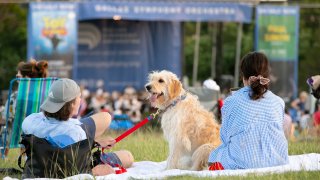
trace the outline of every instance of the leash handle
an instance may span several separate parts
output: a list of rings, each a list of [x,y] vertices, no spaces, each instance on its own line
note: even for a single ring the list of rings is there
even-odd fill
[[[139,128],[144,125],[149,121],[153,119],[155,117],[149,116],[143,120],[128,130],[126,131],[115,139],[116,141],[116,143],[120,141],[135,131]]]
[[[117,174],[121,174],[127,172],[127,170],[123,167],[118,164],[116,164],[117,169],[116,167],[115,172]]]

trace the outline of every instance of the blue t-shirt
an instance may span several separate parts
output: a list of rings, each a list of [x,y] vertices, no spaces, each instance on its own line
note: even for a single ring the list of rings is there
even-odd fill
[[[80,120],[72,118],[70,118],[66,121],[59,121],[53,118],[46,117],[42,112],[38,113],[34,113],[25,118],[22,124],[22,129],[24,134],[31,134],[36,136],[40,138],[44,138],[49,141],[53,145],[62,148],[80,141],[87,139],[87,136],[94,138],[95,134],[95,124],[91,117]]]
[[[237,169],[258,168],[282,165],[288,163],[288,145],[283,131],[284,109],[284,103],[282,99],[269,91],[265,93],[263,98],[256,100],[251,100],[249,96],[251,88],[247,86],[237,91],[226,99],[222,108],[222,123],[220,131],[220,135],[222,143],[219,147],[212,151],[209,157],[209,162],[220,162],[225,169]]]

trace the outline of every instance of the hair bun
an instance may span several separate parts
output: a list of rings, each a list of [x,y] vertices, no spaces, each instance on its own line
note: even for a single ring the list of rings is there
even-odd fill
[[[39,70],[44,70],[48,68],[48,62],[46,61],[38,61],[36,64],[37,68],[39,68]]]
[[[30,63],[32,63],[36,70],[37,71],[35,77],[37,77],[42,78],[47,77],[48,62],[44,60],[40,61],[31,60]]]

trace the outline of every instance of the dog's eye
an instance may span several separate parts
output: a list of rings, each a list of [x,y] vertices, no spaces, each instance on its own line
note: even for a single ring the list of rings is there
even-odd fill
[[[163,79],[159,79],[158,81],[159,83],[163,83],[165,81]]]

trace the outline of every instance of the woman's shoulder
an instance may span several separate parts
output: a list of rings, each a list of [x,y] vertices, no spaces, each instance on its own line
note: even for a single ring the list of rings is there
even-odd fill
[[[250,87],[246,86],[244,87],[243,87],[240,89],[236,91],[233,91],[226,99],[226,101],[233,101],[238,99],[242,97],[248,97],[248,94],[250,90]]]
[[[245,97],[243,91],[245,90],[242,88],[238,90],[233,92],[228,96],[224,99],[224,102],[222,107],[224,107],[222,108],[226,110],[229,109],[233,109],[233,107],[236,107],[244,101]]]
[[[270,99],[274,99],[273,100],[278,102],[284,105],[284,100],[279,96],[273,93],[273,92],[269,90],[265,93],[265,97]]]
[[[225,103],[230,104],[230,103],[233,104],[242,103],[240,104],[246,103],[250,103],[250,96],[249,96],[251,88],[248,86],[246,86],[234,92],[229,96],[225,99]],[[283,107],[284,105],[284,100],[280,97],[276,95],[272,92],[269,90],[262,96],[264,97],[260,100],[258,101],[261,103],[280,103]]]

